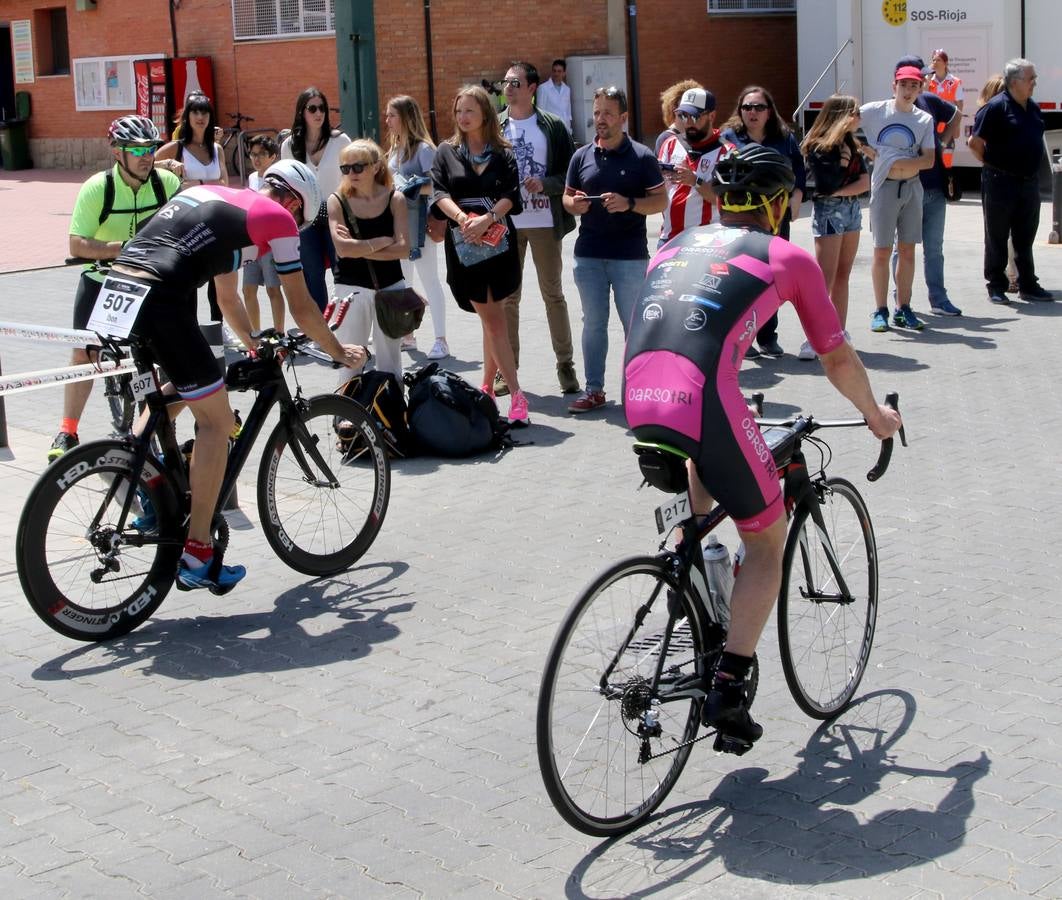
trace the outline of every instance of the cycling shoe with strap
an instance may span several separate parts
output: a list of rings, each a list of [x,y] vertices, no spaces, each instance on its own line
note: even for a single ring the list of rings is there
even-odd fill
[[[737,681],[716,676],[704,703],[702,718],[704,725],[715,727],[718,732],[713,747],[716,752],[726,752],[743,756],[763,734],[763,728],[752,719],[748,708],[745,680]]]
[[[246,574],[246,567],[221,565],[220,556],[216,555],[210,561],[198,566],[189,564],[183,557],[179,563],[175,581],[177,589],[185,591],[206,588],[216,595],[223,595],[231,591]]]

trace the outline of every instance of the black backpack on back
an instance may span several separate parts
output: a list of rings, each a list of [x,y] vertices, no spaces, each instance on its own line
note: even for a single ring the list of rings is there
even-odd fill
[[[490,450],[511,446],[508,422],[500,417],[494,399],[471,385],[457,374],[441,368],[434,362],[403,377],[408,388],[408,423],[416,446],[423,453],[457,458],[470,456]]]
[[[345,383],[337,392],[354,400],[367,410],[383,436],[390,456],[404,457],[411,454],[413,442],[407,422],[407,411],[403,389],[393,373],[370,370],[354,376]]]
[[[126,214],[133,213],[151,213],[148,217],[140,222],[141,227],[159,209],[168,202],[162,180],[157,169],[152,169],[149,176],[149,181],[155,196],[155,204],[138,209],[114,209],[115,193],[114,171],[113,167],[106,172],[103,203],[99,217],[99,225],[103,224],[110,215],[115,212]]]

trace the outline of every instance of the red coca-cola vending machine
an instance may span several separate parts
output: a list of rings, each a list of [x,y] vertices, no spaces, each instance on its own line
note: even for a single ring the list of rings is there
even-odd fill
[[[205,56],[193,57],[134,60],[134,75],[136,87],[136,113],[153,119],[163,139],[169,140],[174,124],[174,120],[189,93],[199,91],[207,95],[215,104],[215,117],[218,113],[216,102],[211,58]]]

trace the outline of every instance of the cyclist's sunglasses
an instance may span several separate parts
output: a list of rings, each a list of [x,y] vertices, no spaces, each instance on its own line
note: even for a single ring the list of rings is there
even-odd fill
[[[342,164],[339,167],[342,174],[347,175],[352,173],[357,174],[361,174],[362,173],[373,164],[364,162],[356,162],[358,163]]]
[[[157,147],[153,145],[151,146],[122,146],[122,151],[136,157],[141,158],[154,155],[157,151]]]

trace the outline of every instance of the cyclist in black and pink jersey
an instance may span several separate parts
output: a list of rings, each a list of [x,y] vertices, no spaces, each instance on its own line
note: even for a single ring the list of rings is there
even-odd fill
[[[898,413],[875,402],[866,371],[844,334],[814,256],[776,235],[794,185],[794,175],[786,157],[753,142],[720,158],[712,178],[720,202],[721,224],[685,229],[651,260],[642,296],[632,315],[625,355],[624,404],[627,421],[638,439],[668,443],[689,454],[690,494],[695,511],[706,515],[716,497],[733,517],[747,550],[731,596],[731,624],[720,666],[704,706],[704,722],[750,746],[763,732],[751,718],[745,696],[745,680],[759,638],[779,591],[786,528],[780,483],[771,453],[739,389],[738,372],[760,326],[787,300],[794,305],[807,336],[832,384],[861,411],[874,435],[885,440],[902,424]]]
[[[224,566],[214,556],[211,540],[211,523],[226,464],[226,445],[234,423],[221,370],[197,322],[197,289],[213,278],[224,317],[248,348],[254,348],[250,324],[238,292],[238,272],[242,262],[272,251],[285,297],[297,325],[336,361],[353,368],[366,360],[365,348],[339,344],[306,289],[299,256],[299,222],[305,227],[303,210],[315,215],[322,202],[314,174],[303,164],[285,159],[266,170],[260,191],[237,190],[215,185],[195,187],[177,195],[124,248],[115,261],[108,284],[132,297],[143,297],[131,331],[145,341],[196,419],[197,435],[190,467],[191,509],[187,539],[176,576],[180,588],[230,588],[246,574],[243,566]]]

